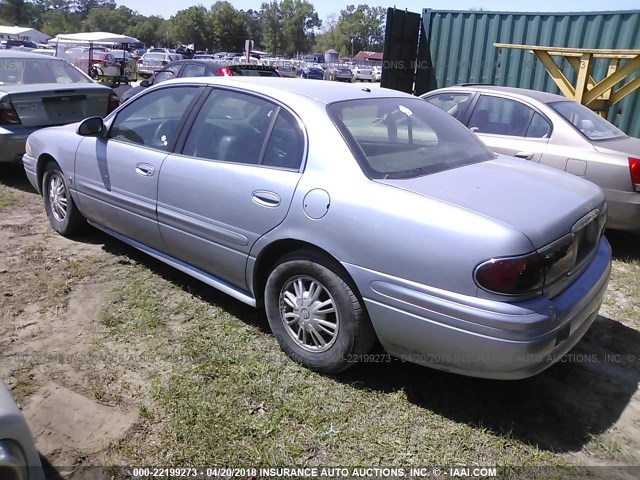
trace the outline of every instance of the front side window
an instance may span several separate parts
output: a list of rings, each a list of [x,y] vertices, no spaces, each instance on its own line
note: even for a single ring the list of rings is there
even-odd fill
[[[343,134],[356,158],[366,174],[373,178],[407,178],[429,174],[496,158],[479,139],[448,114],[421,99],[411,98],[378,98],[339,102],[329,105],[328,111],[333,121]]]
[[[471,95],[467,93],[459,93],[454,92],[450,93],[442,93],[425,98],[428,102],[440,108],[459,120],[461,120],[463,115],[467,108]]]
[[[162,150],[169,150],[176,139],[182,124],[182,120],[199,88],[188,86],[179,86],[160,89],[148,93],[133,100],[119,112],[112,125],[109,134],[109,138]]]
[[[590,140],[598,141],[599,140],[606,140],[616,138],[625,138],[626,134],[588,108],[576,102],[570,101],[561,101],[548,104],[548,105],[563,117],[563,118]]]
[[[533,109],[518,101],[510,99],[487,95],[481,95],[479,100],[475,107],[468,124],[469,128],[475,132],[501,135],[525,137],[535,112]]]

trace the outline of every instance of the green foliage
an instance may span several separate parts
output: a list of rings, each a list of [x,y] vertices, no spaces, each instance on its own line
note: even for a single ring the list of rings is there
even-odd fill
[[[105,31],[133,36],[149,46],[176,46],[180,44],[195,44],[196,49],[218,51],[242,51],[245,39],[252,39],[256,48],[281,56],[335,49],[342,55],[350,54],[353,40],[354,51],[365,50],[381,50],[383,41],[385,16],[385,9],[362,4],[357,6],[349,5],[337,15],[333,14],[327,19],[324,29],[319,33],[322,23],[310,0],[269,0],[261,4],[259,9],[237,10],[230,1],[218,0],[208,9],[202,5],[194,6],[179,11],[168,20],[158,16],[147,17],[125,6],[117,6],[114,0],[0,0],[0,23],[35,28],[51,36],[63,33],[73,33],[83,31]]]
[[[341,11],[339,17],[330,16],[324,30],[316,39],[316,50],[321,51],[332,48],[338,51],[341,55],[351,55],[353,39],[353,50],[354,54],[362,50],[373,51],[382,51],[384,40],[384,31],[386,19],[386,11],[384,7],[373,7],[363,4],[357,6],[349,5]]]
[[[126,32],[135,14],[132,10],[124,6],[121,6],[116,9],[104,8],[94,8],[90,10],[83,24],[83,30],[87,32],[96,31],[101,31],[121,34]]]
[[[243,14],[234,8],[232,4],[226,1],[219,1],[213,4],[209,13],[210,37],[210,44],[215,50],[230,51],[242,51],[244,48],[244,40],[247,38]]]
[[[197,49],[201,49],[210,48],[212,41],[212,34],[208,12],[205,7],[201,6],[193,6],[178,12],[170,19],[173,35],[185,44],[195,44]]]
[[[264,47],[273,53],[279,55],[293,55],[299,52],[308,52],[314,44],[314,29],[321,27],[321,22],[312,4],[305,0],[283,0],[279,2],[274,0],[269,3],[263,3],[261,9],[261,16],[263,21],[264,35]]]

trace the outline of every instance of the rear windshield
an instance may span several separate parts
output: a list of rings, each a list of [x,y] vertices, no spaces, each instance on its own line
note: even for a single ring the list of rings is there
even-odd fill
[[[626,137],[626,134],[610,123],[588,108],[576,102],[570,101],[561,101],[548,104],[574,127],[590,140],[605,140],[617,138]]]
[[[372,178],[409,178],[438,172],[495,158],[494,154],[470,131],[447,113],[432,105],[419,99],[405,98],[375,98],[340,102],[329,105],[328,111],[333,121],[341,131],[366,174]]]
[[[148,53],[144,55],[144,59],[158,59],[163,60],[166,58],[164,53]]]
[[[93,81],[68,62],[63,60],[48,58],[42,60],[38,59],[17,58],[13,59],[7,58],[3,58],[0,62],[0,85],[15,85],[32,84],[55,83],[61,84],[74,83],[90,83]]]
[[[262,66],[257,66],[247,65],[242,67],[232,66],[230,67],[236,75],[243,76],[250,76],[273,77],[280,77],[280,74],[273,68]]]

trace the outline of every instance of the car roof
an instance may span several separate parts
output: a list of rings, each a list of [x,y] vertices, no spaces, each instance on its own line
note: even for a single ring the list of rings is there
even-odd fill
[[[476,84],[463,84],[449,87],[445,89],[468,89],[479,92],[493,93],[498,92],[502,92],[514,95],[528,97],[539,101],[543,103],[551,103],[561,101],[568,101],[569,99],[563,96],[535,90],[520,88],[490,85]]]
[[[392,97],[409,98],[418,98],[409,94],[395,90],[377,87],[366,87],[358,88],[358,86],[336,82],[323,82],[300,80],[278,77],[245,77],[237,76],[235,77],[193,77],[167,80],[158,85],[166,85],[170,83],[195,83],[226,86],[235,86],[278,98],[291,94],[302,96],[324,104],[363,98],[388,98]]]

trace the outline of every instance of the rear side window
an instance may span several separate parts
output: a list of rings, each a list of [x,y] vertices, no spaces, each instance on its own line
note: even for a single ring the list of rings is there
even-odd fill
[[[246,94],[220,90],[212,93],[207,99],[197,117],[185,143],[182,154],[220,161],[249,164],[259,164],[264,143],[270,127],[275,117],[278,107],[266,100]]]
[[[535,112],[533,109],[520,102],[509,99],[486,95],[481,95],[479,100],[474,109],[468,125],[471,130],[478,133],[484,133],[501,135],[525,137]]]
[[[479,139],[447,113],[423,100],[414,98],[378,98],[340,102],[329,105],[328,111],[332,119],[347,141],[365,173],[372,178],[406,178],[430,174],[495,158]]]

